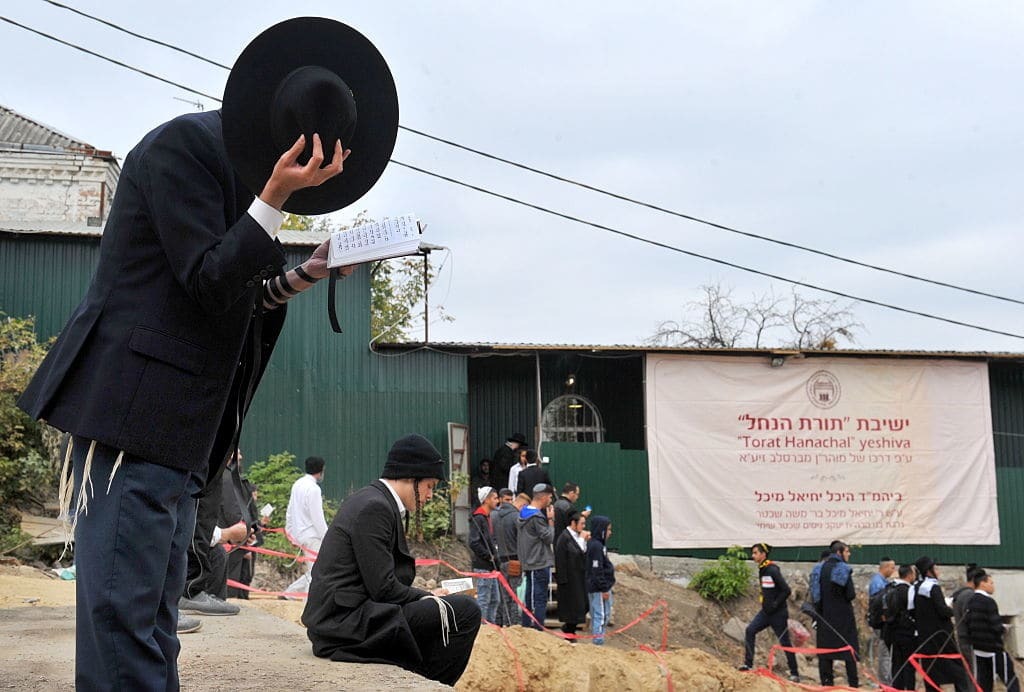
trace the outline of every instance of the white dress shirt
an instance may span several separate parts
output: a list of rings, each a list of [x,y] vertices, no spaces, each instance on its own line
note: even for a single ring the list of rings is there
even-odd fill
[[[322,492],[316,478],[310,474],[306,474],[293,483],[286,515],[286,530],[292,537],[301,542],[305,542],[313,540],[322,541],[327,531],[327,526],[323,510]]]

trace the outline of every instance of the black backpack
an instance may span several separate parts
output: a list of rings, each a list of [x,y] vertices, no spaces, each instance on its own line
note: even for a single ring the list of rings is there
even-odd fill
[[[867,623],[872,629],[879,630],[885,626],[886,622],[892,619],[891,615],[892,607],[890,594],[894,591],[894,582],[887,582],[884,588],[870,597],[868,606],[867,617]]]

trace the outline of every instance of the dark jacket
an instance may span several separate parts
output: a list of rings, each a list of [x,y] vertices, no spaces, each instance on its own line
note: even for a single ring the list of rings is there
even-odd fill
[[[604,593],[610,591],[615,582],[615,573],[614,566],[607,556],[606,537],[607,528],[610,524],[608,517],[597,515],[591,518],[591,537],[587,543],[586,586],[587,593]]]
[[[555,535],[559,536],[569,524],[569,515],[575,508],[574,504],[565,497],[561,497],[553,504],[554,510],[554,523]]]
[[[402,606],[422,598],[427,592],[411,586],[415,576],[415,561],[408,548],[399,510],[388,488],[378,480],[356,492],[343,502],[328,530],[313,568],[309,596],[301,618],[316,656],[338,661],[395,663],[408,669],[420,665],[422,655],[402,612]]]
[[[760,597],[761,607],[767,616],[782,611],[787,611],[787,599],[792,592],[778,565],[769,560],[765,560],[758,567],[758,572],[760,588]]]
[[[503,502],[492,516],[492,520],[498,552],[499,561],[505,561],[509,559],[518,559],[518,521],[519,512],[513,503]]]
[[[503,443],[500,447],[497,448],[492,456],[491,472],[491,476],[499,485],[495,488],[500,490],[508,478],[511,467],[519,461],[519,451],[510,449],[507,443]]]
[[[268,312],[259,340],[254,340],[251,327],[263,280],[280,272],[285,260],[282,249],[246,211],[254,196],[235,175],[224,148],[219,110],[179,117],[151,131],[126,157],[101,243],[99,262],[87,291],[18,403],[24,410],[58,428],[169,467],[200,471],[212,459],[217,469],[226,458],[232,435],[218,432],[224,426],[233,426],[237,407],[244,409],[283,322],[284,311]],[[236,381],[240,359],[250,359],[255,343],[262,343],[258,366],[250,368],[249,382]]]
[[[527,504],[521,511],[518,518],[518,528],[517,543],[519,559],[522,564],[522,570],[528,571],[554,566],[554,561],[552,549],[553,529],[548,523],[545,513]]]
[[[565,623],[579,624],[585,621],[588,605],[586,582],[586,553],[567,528],[558,537],[555,544],[555,576],[557,585],[558,619]]]
[[[953,614],[958,644],[961,646],[971,646],[970,636],[967,627],[967,620],[966,615],[969,603],[975,593],[973,586],[961,586],[952,593],[951,597]]]
[[[473,569],[496,570],[498,565],[497,551],[491,519],[482,507],[478,507],[471,515],[469,521],[469,546],[471,554],[471,565]]]
[[[528,465],[519,473],[516,493],[526,493],[532,500],[533,495],[533,489],[536,484],[542,483],[550,485],[551,481],[547,471],[539,463]]]
[[[849,566],[834,553],[823,563],[820,575],[820,585],[821,593],[820,616],[825,622],[817,625],[817,647],[836,649],[851,645],[855,652],[859,652],[859,638],[852,603],[855,598],[855,587]]]
[[[912,585],[899,579],[893,586],[889,593],[888,618],[883,632],[888,644],[898,643],[904,650],[912,649],[916,646],[917,638],[917,629],[914,614],[914,610],[909,608],[910,589]]]
[[[927,578],[916,585],[915,605],[914,611],[920,643],[920,651],[927,654],[946,653],[957,653],[958,651],[953,635],[952,610],[946,603],[939,583],[933,578]]]
[[[997,603],[988,593],[976,592],[971,596],[966,612],[967,628],[971,644],[976,651],[999,653],[1003,652],[1004,629]]]

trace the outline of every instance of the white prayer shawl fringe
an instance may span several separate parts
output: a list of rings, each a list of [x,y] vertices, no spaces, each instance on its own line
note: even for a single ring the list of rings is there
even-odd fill
[[[73,468],[71,461],[73,455],[74,437],[70,437],[67,449],[60,474],[59,491],[59,515],[64,535],[64,548],[61,558],[70,550],[80,514],[88,514],[88,503],[90,494],[95,497],[94,487],[91,477],[91,466],[97,442],[91,441],[83,468],[82,478],[75,509],[71,512],[71,505],[74,492]],[[115,475],[123,460],[124,450],[118,454],[108,480],[107,494],[109,494]]]
[[[445,647],[448,647],[450,639],[450,631],[453,626],[458,631],[454,608],[453,606],[439,597],[431,594],[422,597],[422,600],[432,599],[439,604],[440,619],[442,640]]]

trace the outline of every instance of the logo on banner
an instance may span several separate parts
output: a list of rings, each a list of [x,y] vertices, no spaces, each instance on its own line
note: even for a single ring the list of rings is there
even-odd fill
[[[806,393],[811,403],[818,408],[827,409],[831,408],[837,404],[841,396],[841,386],[837,377],[827,370],[818,370],[808,380],[806,386]]]

